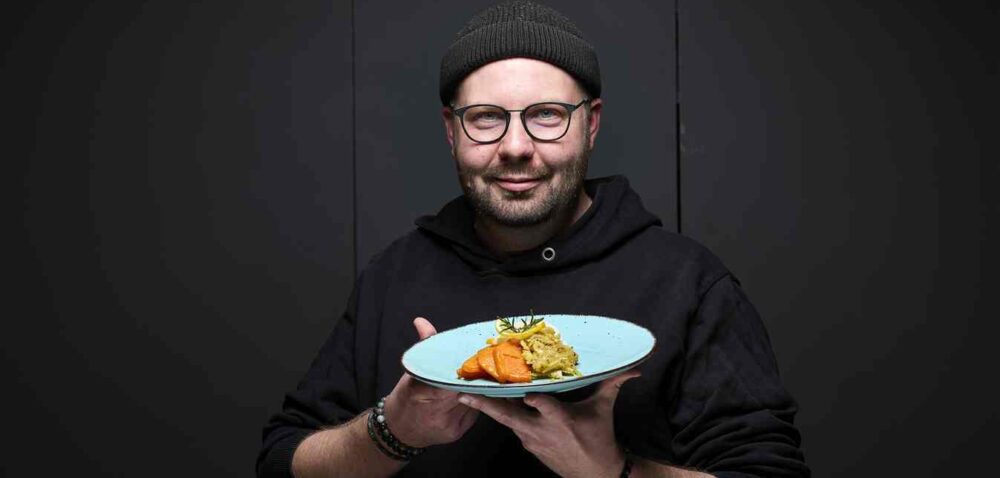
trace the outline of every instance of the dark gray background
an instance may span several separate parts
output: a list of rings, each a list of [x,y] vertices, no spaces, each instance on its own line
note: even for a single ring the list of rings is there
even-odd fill
[[[342,309],[358,266],[459,191],[438,114],[437,64],[454,31],[488,2],[375,2],[43,2],[9,7],[4,17],[3,84],[5,159],[14,165],[14,264],[3,336],[5,476],[48,475],[202,476],[251,474],[262,424],[303,372]],[[996,93],[995,6],[934,2],[783,1],[577,2],[551,2],[576,21],[595,43],[604,72],[606,107],[590,176],[624,173],[667,226],[708,244],[735,271],[766,320],[787,386],[800,401],[805,453],[817,476],[944,476],[985,471],[997,430],[995,366],[998,309],[993,299],[997,208]]]

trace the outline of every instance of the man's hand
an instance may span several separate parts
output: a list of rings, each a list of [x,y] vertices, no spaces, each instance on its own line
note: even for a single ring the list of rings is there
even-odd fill
[[[459,401],[488,415],[498,422],[510,428],[520,439],[525,449],[533,454],[549,468],[563,477],[608,476],[617,476],[623,467],[625,456],[615,439],[613,421],[613,407],[621,386],[626,381],[641,374],[634,370],[604,381],[591,397],[576,403],[563,403],[552,397],[539,394],[530,394],[522,400],[526,407],[514,400],[493,399],[480,396],[460,394]]]
[[[386,399],[385,410],[386,419],[393,434],[404,444],[415,447],[423,447],[457,441],[473,425],[478,415],[478,411],[467,407],[459,402],[457,393],[429,386],[414,379],[410,375],[404,374]],[[436,330],[428,320],[418,316],[414,321],[420,340],[436,334]]]

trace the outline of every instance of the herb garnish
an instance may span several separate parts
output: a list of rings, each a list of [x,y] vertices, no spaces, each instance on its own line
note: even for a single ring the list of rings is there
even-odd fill
[[[536,318],[533,313],[533,309],[529,309],[531,316],[530,320],[522,318],[520,319],[514,319],[502,317],[497,317],[500,322],[501,333],[507,332],[516,333],[521,333],[540,323],[545,318],[541,317]],[[519,321],[519,325],[515,323]]]

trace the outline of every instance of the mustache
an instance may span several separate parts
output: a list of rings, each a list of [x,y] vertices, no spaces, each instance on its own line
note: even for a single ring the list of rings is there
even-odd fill
[[[544,178],[549,177],[552,173],[551,168],[545,168],[535,169],[520,167],[501,167],[497,168],[492,168],[487,170],[482,173],[482,176],[493,179],[505,176],[510,176],[540,178]]]

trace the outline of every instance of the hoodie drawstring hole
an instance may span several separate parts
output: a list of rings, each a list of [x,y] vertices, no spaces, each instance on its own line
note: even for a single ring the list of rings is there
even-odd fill
[[[551,247],[546,247],[541,254],[544,261],[550,262],[554,260],[556,256],[555,250]]]

